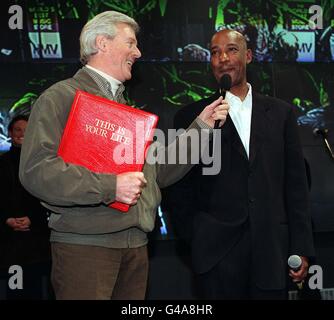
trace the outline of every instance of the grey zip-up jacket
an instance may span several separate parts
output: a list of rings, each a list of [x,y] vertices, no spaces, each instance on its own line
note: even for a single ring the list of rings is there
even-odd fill
[[[136,205],[130,207],[128,213],[123,213],[108,207],[111,202],[115,201],[116,181],[116,176],[111,174],[99,174],[91,172],[83,167],[65,163],[57,154],[59,144],[77,88],[92,94],[105,97],[96,83],[84,69],[80,69],[73,77],[55,84],[41,94],[33,107],[22,148],[20,166],[20,180],[26,189],[41,200],[43,205],[52,212],[49,223],[50,227],[59,232],[65,232],[84,235],[115,233],[134,227],[145,233],[153,230],[155,220],[156,210],[161,200],[160,187],[165,187],[179,180],[191,169],[192,165],[158,164],[152,164],[145,163],[143,170],[144,175],[148,183]],[[203,134],[204,123],[198,117],[189,128],[185,134],[179,136],[165,151],[170,154],[176,153],[179,144],[183,145],[192,132]],[[187,156],[190,160],[190,146],[188,146]],[[209,137],[201,146],[209,142]]]

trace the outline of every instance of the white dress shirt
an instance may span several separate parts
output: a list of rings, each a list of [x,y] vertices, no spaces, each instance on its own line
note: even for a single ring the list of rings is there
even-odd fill
[[[251,126],[252,104],[252,89],[251,84],[247,83],[249,89],[247,95],[243,101],[238,97],[228,91],[226,94],[225,100],[227,101],[230,107],[229,114],[232,120],[242,142],[249,159],[249,150],[250,138]]]
[[[100,75],[104,78],[110,83],[110,87],[113,94],[115,97],[116,92],[118,88],[121,84],[122,83],[118,80],[103,72],[87,64],[86,63],[86,67],[94,71]]]

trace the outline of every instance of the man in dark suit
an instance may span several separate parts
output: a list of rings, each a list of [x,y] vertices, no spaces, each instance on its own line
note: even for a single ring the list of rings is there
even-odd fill
[[[314,255],[311,221],[308,203],[308,189],[303,156],[295,116],[290,105],[280,100],[255,93],[246,79],[246,65],[252,61],[252,53],[241,34],[232,30],[222,30],[213,35],[211,42],[211,64],[214,75],[218,82],[224,74],[230,74],[232,81],[232,86],[225,99],[229,106],[230,110],[225,123],[221,128],[221,142],[215,152],[221,152],[221,171],[216,175],[202,175],[202,165],[196,166],[173,190],[175,204],[174,209],[185,214],[194,213],[191,244],[193,269],[197,274],[203,298],[216,299],[287,299],[287,274],[297,283],[306,277],[308,269],[308,259]],[[185,107],[178,112],[175,119],[175,127],[184,129],[201,111],[207,105],[216,99],[219,93],[213,96],[199,101]],[[287,263],[288,257],[293,254],[301,256],[303,264],[298,272],[288,270]]]

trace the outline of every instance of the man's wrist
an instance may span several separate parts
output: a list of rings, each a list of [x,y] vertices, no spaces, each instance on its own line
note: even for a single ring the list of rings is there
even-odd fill
[[[206,129],[213,130],[213,128],[204,121],[198,117],[197,116],[195,120],[196,122],[199,126],[202,129]]]

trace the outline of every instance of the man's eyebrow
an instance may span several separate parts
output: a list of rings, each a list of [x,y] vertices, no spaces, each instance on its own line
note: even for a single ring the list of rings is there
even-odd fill
[[[134,42],[137,42],[137,39],[131,36],[130,35],[127,39]]]
[[[227,47],[235,46],[240,47],[240,44],[236,43],[230,43],[226,44],[226,48]],[[214,45],[210,47],[211,50],[221,47],[218,45]]]

